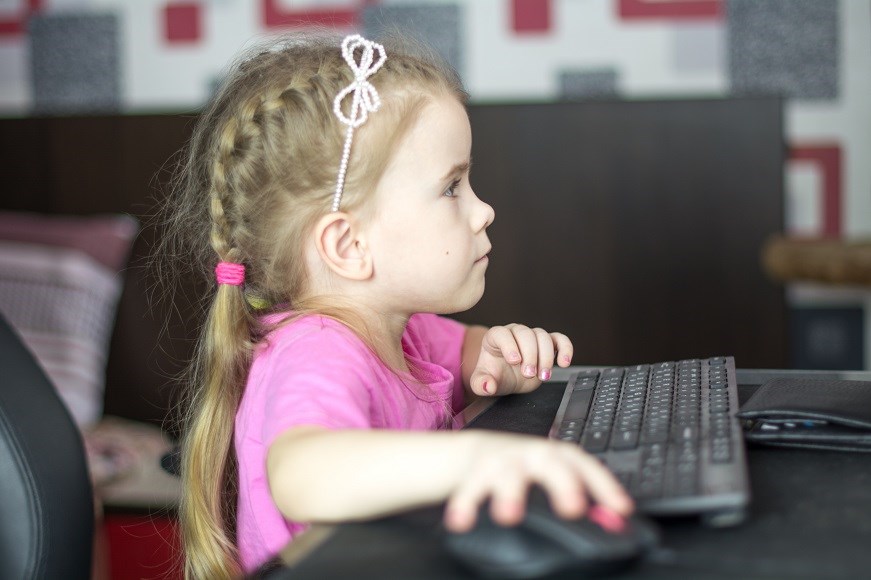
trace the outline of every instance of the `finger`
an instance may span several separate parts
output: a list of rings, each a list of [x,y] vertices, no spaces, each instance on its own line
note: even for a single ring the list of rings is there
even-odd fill
[[[535,478],[547,494],[552,509],[558,516],[569,519],[574,519],[583,515],[587,508],[587,496],[583,477],[579,475],[570,462],[550,466],[547,470]]]
[[[515,341],[519,348],[522,358],[521,369],[521,374],[527,378],[532,378],[536,377],[538,370],[538,343],[535,332],[527,326],[514,324],[510,326]]]
[[[570,339],[565,334],[553,332],[551,336],[554,345],[556,349],[557,364],[561,367],[568,367],[571,363],[573,356],[573,345]]]
[[[493,521],[504,526],[513,526],[518,524],[523,520],[526,508],[527,482],[518,468],[502,471],[492,490],[490,508],[490,513]]]
[[[634,502],[613,474],[596,458],[579,450],[575,455],[574,463],[579,475],[583,478],[588,493],[595,501],[622,515],[630,515],[634,509]]]
[[[472,374],[470,378],[470,386],[473,393],[480,396],[493,396],[498,394],[499,386],[499,381],[489,372],[481,368],[477,368]]]
[[[542,328],[535,328],[533,331],[536,337],[538,349],[538,377],[541,381],[545,381],[550,378],[554,362],[554,341],[550,334]]]
[[[445,527],[450,531],[458,533],[463,533],[471,530],[475,525],[480,506],[489,494],[489,488],[484,478],[472,478],[457,488],[447,501],[444,518]]]
[[[482,349],[490,355],[503,358],[508,364],[515,365],[519,364],[523,361],[520,349],[511,330],[503,326],[492,328],[486,333],[482,342]]]

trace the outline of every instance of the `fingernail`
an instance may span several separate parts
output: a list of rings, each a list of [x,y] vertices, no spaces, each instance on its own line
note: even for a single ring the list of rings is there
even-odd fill
[[[526,365],[523,369],[523,374],[528,377],[534,377],[536,374],[536,367],[533,365]]]
[[[565,355],[564,357],[563,355],[563,361],[567,364],[569,364],[571,362],[571,358],[569,355]]]
[[[614,533],[620,533],[625,529],[626,523],[624,519],[617,513],[599,505],[594,505],[588,511],[588,518],[607,531]]]
[[[540,374],[540,378],[542,381],[546,381],[550,379],[551,375],[551,373],[550,369],[543,369]]]
[[[489,394],[491,393],[489,385],[487,381],[484,381],[482,385],[482,389],[485,390],[483,391]]]
[[[515,352],[510,354],[508,358],[509,362],[514,363],[520,362],[521,360],[521,356],[519,353]]]

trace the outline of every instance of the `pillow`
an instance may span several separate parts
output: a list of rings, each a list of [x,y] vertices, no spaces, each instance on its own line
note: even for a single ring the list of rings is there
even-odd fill
[[[119,215],[79,218],[68,216],[58,217],[0,212],[0,310],[22,337],[56,388],[79,426],[85,428],[99,420],[102,410],[106,363],[117,304],[122,288],[121,270],[128,257],[131,244],[137,230],[137,223],[132,217]]]
[[[80,217],[63,215],[47,215],[23,212],[0,211],[0,240],[17,241],[79,250],[106,267],[116,272],[124,268],[129,255],[131,243],[138,230],[137,220],[129,215],[116,214]]]

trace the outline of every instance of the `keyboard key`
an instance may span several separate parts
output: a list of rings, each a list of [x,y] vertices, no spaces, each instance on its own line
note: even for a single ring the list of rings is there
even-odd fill
[[[553,437],[573,441],[611,467],[622,484],[639,503],[639,509],[666,514],[701,513],[716,505],[716,497],[723,497],[723,507],[730,507],[736,493],[745,497],[750,490],[746,480],[746,464],[742,461],[740,432],[730,412],[737,395],[733,360],[724,356],[708,359],[696,359],[587,371],[574,377],[567,389],[570,398],[566,406],[576,418],[567,416],[554,418]],[[721,481],[724,468],[729,473],[727,490],[719,486],[703,488],[701,483],[715,476]],[[572,392],[583,395],[575,402]]]
[[[694,440],[698,438],[698,429],[696,425],[684,424],[674,424],[672,428],[672,437],[674,440],[681,441]]]
[[[564,441],[572,441],[577,442],[580,440],[582,429],[579,427],[565,427],[565,426],[559,430],[558,434],[558,438]]]
[[[603,430],[596,430],[594,431],[586,431],[581,442],[581,446],[587,451],[591,453],[600,453],[606,451],[609,438],[609,431]]]
[[[725,438],[716,438],[711,440],[711,461],[715,463],[725,463],[730,462],[732,458],[731,449],[731,439]]]
[[[615,471],[614,475],[627,492],[634,495],[635,476],[634,472],[622,471]]]
[[[638,444],[639,430],[634,429],[632,430],[627,430],[616,433],[615,435],[611,440],[611,449],[618,450],[627,450],[636,448]]]
[[[642,434],[641,441],[646,444],[655,443],[664,443],[668,441],[669,437],[669,432],[667,428],[656,429],[646,429]]]
[[[565,413],[565,420],[578,420],[582,421],[586,419],[591,402],[593,398],[594,391],[591,387],[590,389],[574,390],[569,400]]]

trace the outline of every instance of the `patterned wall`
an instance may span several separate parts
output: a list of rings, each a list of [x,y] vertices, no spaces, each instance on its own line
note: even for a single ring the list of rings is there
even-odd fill
[[[207,98],[224,65],[242,47],[260,36],[317,23],[375,34],[385,26],[398,25],[428,40],[461,72],[475,101],[718,96],[775,93],[786,96],[786,128],[791,153],[787,174],[787,225],[793,233],[858,236],[871,233],[871,116],[871,2],[861,0],[170,0],[0,0],[0,114],[8,116],[100,112],[141,112],[193,110]]]
[[[785,96],[786,138],[790,152],[786,176],[787,192],[785,224],[792,233],[852,237],[871,234],[871,0],[0,0],[0,115],[175,111],[194,110],[206,99],[226,63],[241,48],[257,37],[313,24],[325,24],[370,35],[395,24],[428,40],[459,70],[476,102],[606,98],[720,97],[773,93]]]

